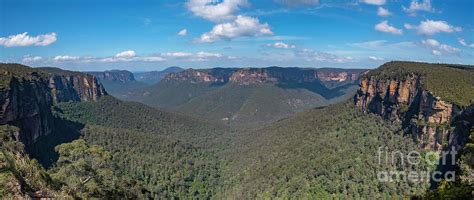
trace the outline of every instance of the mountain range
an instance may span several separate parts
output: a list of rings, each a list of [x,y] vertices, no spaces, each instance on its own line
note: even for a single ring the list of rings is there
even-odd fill
[[[356,90],[359,77],[369,70],[361,69],[312,69],[270,67],[266,68],[232,68],[190,69],[167,74],[161,81],[153,85],[131,90],[127,87],[120,88],[126,90],[128,95],[115,95],[122,100],[141,102],[150,106],[187,114],[212,120],[219,120],[234,124],[257,124],[263,122],[272,122],[289,116],[297,112],[320,106],[324,106],[344,100],[351,96]],[[103,84],[107,88],[111,84]]]
[[[230,68],[190,69],[170,73],[158,83],[134,89],[116,96],[108,91],[106,82],[127,85],[136,81],[132,73],[121,71],[85,73],[68,71],[55,68],[32,68],[17,64],[0,64],[0,137],[1,141],[0,158],[0,196],[10,198],[85,198],[166,199],[342,199],[427,198],[468,199],[472,197],[472,174],[474,167],[474,73],[473,66],[394,61],[372,70],[284,68]],[[456,172],[455,180],[411,182],[380,182],[378,172],[386,170],[423,173],[436,170],[444,174]],[[381,146],[387,151],[407,154],[414,151],[424,155],[417,165],[407,166],[401,159],[393,163],[377,160]],[[443,154],[454,150],[458,152],[454,163],[446,164],[439,162]]]

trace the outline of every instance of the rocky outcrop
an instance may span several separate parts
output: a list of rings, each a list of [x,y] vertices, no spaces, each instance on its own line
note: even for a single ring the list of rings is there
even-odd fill
[[[48,86],[51,91],[52,98],[54,103],[72,101],[76,102],[83,101],[96,101],[102,96],[107,94],[105,90],[102,85],[98,82],[96,78],[90,75],[83,74],[83,75],[56,76],[49,77]]]
[[[19,140],[26,144],[30,144],[34,142],[41,136],[47,135],[52,132],[53,124],[53,119],[51,111],[51,106],[56,103],[63,102],[96,101],[102,96],[107,95],[104,89],[94,76],[78,73],[67,73],[55,74],[39,71],[34,71],[30,68],[31,71],[20,74],[11,73],[8,71],[4,71],[6,78],[3,86],[0,90],[0,124],[9,124],[14,125],[20,128]],[[24,65],[24,69],[28,69]]]
[[[440,151],[450,144],[466,142],[453,130],[452,125],[461,124],[467,124],[459,121],[466,112],[473,112],[468,109],[461,109],[460,106],[444,101],[442,98],[434,96],[430,91],[424,89],[420,80],[420,75],[413,73],[409,73],[405,77],[391,78],[381,78],[373,76],[367,76],[360,81],[360,87],[354,98],[355,105],[368,113],[373,113],[381,116],[385,119],[390,121],[401,122],[406,134],[411,134],[421,147],[431,150]]]
[[[412,73],[403,80],[391,80],[379,79],[371,77],[365,78],[360,81],[359,89],[355,97],[355,102],[356,106],[361,108],[366,112],[379,114],[386,119],[391,119],[400,120],[399,116],[405,111],[402,107],[406,108],[407,107],[402,105],[410,105],[414,100],[416,95],[421,88],[419,76]]]
[[[222,84],[228,82],[240,85],[258,85],[266,83],[298,83],[331,82],[352,83],[360,78],[359,77],[367,70],[357,69],[331,69],[327,68],[323,69],[297,68],[267,67],[269,68],[243,68],[245,69],[233,68],[228,69],[218,68],[197,70],[191,69],[175,73],[168,74],[165,79],[169,81],[187,81],[191,83],[218,83]]]
[[[210,73],[205,71],[190,69],[176,73],[172,73],[168,74],[165,78],[165,80],[170,81],[186,81],[192,83],[212,83],[219,82],[223,83],[225,81],[223,78],[214,76]]]
[[[354,81],[359,79],[359,73],[341,72],[316,72],[316,77],[321,80],[324,81],[336,81],[340,82],[349,81]]]
[[[234,72],[232,75],[229,79],[229,81],[240,85],[253,85],[267,83],[272,83],[277,82],[277,78],[273,77],[263,69],[244,69]]]

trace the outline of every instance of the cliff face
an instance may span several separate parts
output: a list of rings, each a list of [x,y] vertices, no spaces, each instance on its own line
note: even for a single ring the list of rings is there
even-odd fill
[[[188,69],[177,73],[172,73],[168,74],[165,78],[165,80],[172,81],[187,81],[191,83],[202,83],[200,82],[209,83],[222,82],[226,81],[222,78],[213,76],[211,73],[204,71],[196,70],[192,69]]]
[[[230,82],[236,83],[240,85],[253,85],[257,84],[268,83],[277,82],[277,79],[271,76],[270,74],[263,70],[253,69],[255,70],[247,69],[241,69],[243,70],[239,70],[232,74],[232,75],[229,79]]]
[[[4,73],[5,78],[3,83],[4,87],[0,88],[0,124],[10,124],[19,127],[21,131],[17,138],[25,144],[30,144],[36,141],[38,137],[51,133],[53,125],[53,119],[51,111],[51,107],[54,103],[65,102],[94,101],[107,94],[103,87],[98,82],[96,78],[90,75],[80,74],[55,74],[32,71],[21,74],[10,73],[7,69]]]
[[[185,81],[193,83],[207,82],[208,83],[226,83],[228,82],[240,85],[258,85],[266,83],[301,83],[324,82],[346,82],[357,81],[362,73],[363,73],[367,70],[355,70],[333,69],[313,69],[291,68],[270,67],[266,68],[248,68],[240,69],[236,68],[226,69],[220,68],[197,70],[191,69],[175,73],[168,74],[164,80]]]
[[[103,86],[99,84],[97,80],[94,76],[84,74],[82,75],[58,76],[53,76],[49,78],[48,82],[48,86],[51,91],[52,98],[54,103],[72,101],[76,102],[83,101],[96,101],[102,96],[107,95],[107,94]]]
[[[342,72],[317,72],[316,74],[317,78],[323,81],[336,81],[340,82],[347,81],[355,81],[359,79],[359,75],[358,73]]]
[[[403,77],[395,78],[382,79],[372,76],[365,77],[360,82],[360,87],[354,98],[355,105],[366,112],[379,115],[388,120],[401,122],[406,133],[411,134],[421,147],[431,150],[440,151],[449,145],[459,144],[463,144],[466,138],[455,133],[466,131],[456,124],[464,124],[464,126],[472,126],[472,122],[464,122],[468,115],[472,117],[472,108],[468,109],[462,109],[457,105],[443,100],[442,98],[434,96],[430,91],[423,89],[420,76],[415,73],[410,73]],[[464,115],[464,119],[459,117]],[[456,126],[452,127],[453,123]]]

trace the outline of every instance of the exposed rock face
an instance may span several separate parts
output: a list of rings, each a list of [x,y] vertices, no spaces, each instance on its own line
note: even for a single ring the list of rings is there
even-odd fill
[[[369,77],[363,78],[360,82],[360,87],[354,98],[355,105],[366,112],[377,114],[388,120],[401,122],[406,133],[411,134],[421,147],[431,150],[440,151],[449,144],[454,143],[462,143],[456,135],[456,131],[451,130],[451,124],[459,124],[459,117],[463,113],[469,112],[468,109],[462,110],[457,105],[444,101],[440,98],[434,96],[430,91],[424,90],[421,84],[419,75],[412,73],[405,77],[398,79],[379,79],[375,77]]]
[[[32,72],[21,76],[15,75],[9,77],[7,82],[8,86],[0,89],[0,124],[11,124],[20,128],[19,140],[28,145],[35,142],[38,137],[51,133],[53,125],[53,120],[51,110],[51,106],[55,103],[63,102],[96,101],[102,96],[108,95],[104,89],[94,76],[82,74],[52,74]]]
[[[316,74],[317,78],[323,81],[338,81],[338,82],[358,80],[359,75],[355,73],[349,74],[351,73],[345,72],[339,72],[341,73],[332,72],[326,73],[328,72],[317,72]]]
[[[168,74],[165,79],[169,81],[171,80],[178,81],[187,81],[193,83],[207,82],[208,83],[225,83],[229,82],[241,85],[257,85],[267,83],[301,83],[324,82],[344,82],[357,81],[362,73],[363,73],[367,70],[363,70],[327,69],[313,69],[291,68],[270,67],[266,68],[251,68],[239,69],[235,68],[227,69],[220,68],[197,70],[191,69],[175,73]]]
[[[58,76],[54,76],[49,79],[49,83],[48,87],[50,88],[52,97],[54,103],[62,102],[75,101],[75,102],[82,101],[96,101],[102,96],[107,94],[105,90],[101,84],[99,84],[96,78],[92,76],[84,74],[84,75]]]
[[[173,80],[176,81],[188,81],[192,83],[202,83],[200,82],[209,83],[220,82],[224,82],[224,79],[222,78],[215,77],[208,72],[203,71],[199,70],[190,69],[186,70],[185,70],[178,73],[171,73],[166,76],[165,79],[169,81]]]
[[[411,74],[404,80],[379,80],[371,77],[360,80],[360,87],[355,97],[355,104],[365,111],[378,114],[382,116],[386,119],[399,119],[399,111],[400,105],[410,105],[414,100],[416,95],[421,88],[418,75]]]
[[[266,83],[276,82],[278,80],[277,79],[268,74],[265,70],[259,69],[244,69],[234,72],[232,75],[229,79],[230,82],[236,83],[240,85],[252,85]]]
[[[111,71],[97,72],[86,72],[89,74],[93,75],[99,79],[99,81],[105,81],[121,83],[125,83],[132,82],[136,81],[133,74],[129,71],[125,70],[109,70]]]

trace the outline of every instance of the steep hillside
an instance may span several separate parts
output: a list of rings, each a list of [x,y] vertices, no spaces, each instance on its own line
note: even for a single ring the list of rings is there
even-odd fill
[[[28,158],[23,149],[23,145],[21,142],[15,141],[14,136],[19,134],[19,129],[15,127],[7,125],[1,125],[0,130],[0,197],[7,199],[18,199],[27,198],[31,196],[41,197],[58,196],[57,192],[52,180],[42,167],[34,160]]]
[[[85,72],[94,76],[102,83],[109,94],[114,96],[118,98],[125,98],[132,94],[133,91],[142,88],[147,85],[136,80],[133,73],[125,70],[109,70],[111,71],[97,72]]]
[[[80,137],[90,144],[98,145],[112,153],[113,173],[119,180],[124,180],[131,193],[136,195],[140,198],[209,198],[216,193],[217,186],[220,182],[220,160],[214,152],[224,147],[229,137],[230,130],[225,126],[210,124],[205,121],[177,114],[170,113],[154,109],[138,103],[131,103],[123,102],[109,96],[102,98],[97,102],[73,103],[65,103],[59,104],[55,111],[56,116],[61,119],[73,123],[84,124],[74,131],[80,131]],[[40,156],[40,160],[49,159]],[[61,127],[65,130],[71,127]],[[39,144],[42,149],[46,146]],[[42,156],[51,156],[43,154]]]
[[[356,89],[358,78],[367,70],[322,69],[321,71],[313,69],[291,68],[270,67],[268,68],[248,68],[244,69],[234,68],[192,69],[170,74],[158,84],[138,91],[127,100],[138,101],[154,107],[163,108],[213,120],[219,120],[234,124],[270,122],[286,117],[303,110],[314,107],[323,106],[344,100],[350,97]]]
[[[413,136],[423,148],[440,151],[450,145],[459,149],[466,142],[469,129],[473,124],[474,116],[461,117],[473,112],[474,100],[474,68],[469,66],[407,62],[390,62],[383,65],[378,69],[370,72],[361,80],[360,88],[354,98],[355,104],[366,112],[379,114],[385,119],[402,122],[405,132]]]
[[[167,74],[179,72],[185,70],[179,67],[170,67],[160,71],[156,71],[138,72],[134,73],[136,80],[147,84],[150,85],[156,84],[166,77]]]
[[[408,62],[390,62],[385,64],[378,69],[370,72],[362,79],[360,88],[354,98],[356,106],[368,113],[374,113],[393,123],[401,123],[404,134],[412,137],[419,147],[436,152],[435,154],[440,155],[437,171],[442,175],[455,174],[454,180],[445,178],[440,181],[431,181],[431,190],[424,197],[428,199],[468,199],[474,197],[474,187],[472,174],[474,167],[472,160],[474,116],[474,66],[435,64]]]
[[[399,182],[384,182],[378,179],[378,173],[391,170],[403,170],[421,172],[429,170],[427,165],[421,164],[412,168],[379,161],[379,151],[381,146],[386,152],[397,151],[406,153],[413,150],[422,152],[410,138],[406,138],[398,131],[400,127],[394,124],[390,124],[375,116],[365,114],[354,107],[351,102],[346,102],[319,109],[311,109],[257,130],[243,132],[237,137],[231,152],[226,155],[230,163],[224,171],[224,183],[219,198],[242,199],[270,199],[274,198],[307,199],[381,199],[400,198],[423,194],[430,180],[425,180],[421,183]]]
[[[213,146],[213,139],[218,139],[218,136],[227,130],[226,126],[222,125],[209,123],[205,120],[198,119],[184,115],[167,112],[146,106],[140,103],[120,101],[113,97],[107,96],[96,102],[72,103],[65,103],[59,104],[56,108],[55,113],[60,117],[71,121],[89,125],[97,125],[120,129],[130,129],[164,136],[168,136],[201,146]]]
[[[19,138],[23,143],[28,144],[34,143],[38,137],[51,134],[53,126],[53,119],[50,108],[53,104],[63,102],[97,101],[100,97],[107,95],[102,85],[93,76],[75,72],[67,71],[56,68],[46,68],[36,69],[17,64],[0,64],[0,72],[1,76],[0,87],[0,125],[8,124],[17,126],[21,128]]]
[[[223,121],[235,124],[246,123],[244,124],[275,121],[301,111],[314,107],[327,105],[328,101],[320,95],[303,89],[285,89],[269,84],[265,84],[255,87],[244,85],[228,84],[206,94],[192,99],[185,104],[175,108],[179,111],[191,113],[195,115],[210,119],[219,119]]]
[[[21,198],[45,197],[60,198],[115,198],[147,199],[151,198],[182,199],[195,198],[208,199],[215,194],[220,181],[220,161],[215,152],[225,146],[230,138],[231,131],[225,126],[212,124],[205,121],[182,115],[158,110],[139,103],[125,103],[107,94],[94,76],[52,68],[35,69],[20,65],[4,64],[2,68],[2,119],[0,148],[0,180],[2,184],[0,191],[0,197]],[[46,172],[40,164],[49,169]],[[9,126],[3,124],[11,124],[18,127]]]

